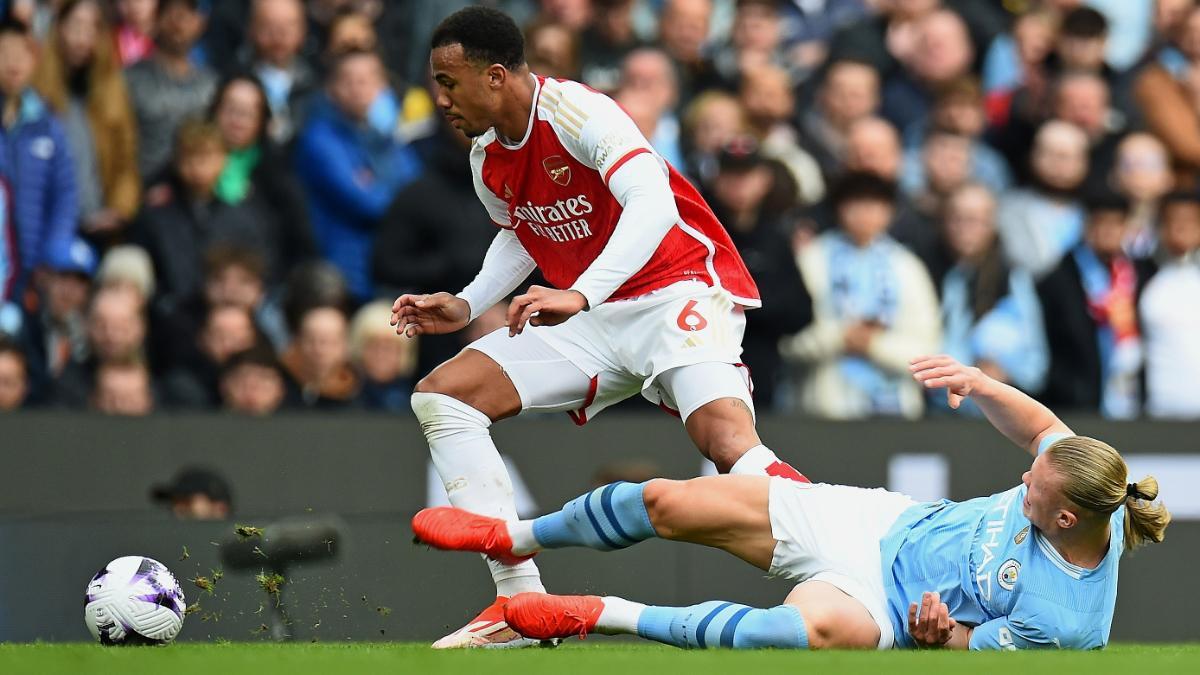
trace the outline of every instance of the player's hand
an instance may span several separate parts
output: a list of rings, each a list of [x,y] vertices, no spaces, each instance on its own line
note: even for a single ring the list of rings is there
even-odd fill
[[[963,365],[950,356],[939,355],[935,356],[921,356],[911,360],[909,369],[914,379],[926,388],[946,388],[949,406],[953,409],[957,409],[964,398],[977,390],[986,377],[978,368]]]
[[[470,321],[470,305],[463,299],[445,292],[430,294],[406,294],[399,297],[393,305],[390,323],[396,330],[396,334],[412,338],[418,335],[441,334],[455,332],[465,327]]]
[[[520,334],[527,324],[538,326],[547,326],[561,324],[571,317],[587,308],[587,300],[580,292],[572,290],[560,290],[534,285],[524,294],[514,297],[509,306],[506,319],[510,337]]]
[[[941,601],[938,592],[924,592],[918,614],[918,603],[914,602],[910,604],[908,615],[908,629],[910,634],[919,647],[936,648],[944,646],[951,638],[957,622],[949,614],[949,607]]]

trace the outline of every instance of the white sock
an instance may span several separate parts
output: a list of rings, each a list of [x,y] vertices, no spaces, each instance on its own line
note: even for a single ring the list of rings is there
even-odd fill
[[[732,466],[729,473],[740,475],[767,475],[766,470],[768,466],[781,461],[772,450],[761,444],[746,451]]]
[[[543,549],[537,541],[533,531],[533,525],[535,521],[531,520],[508,522],[508,532],[513,543],[512,549],[512,553],[516,555],[526,555]]]
[[[445,486],[450,503],[454,506],[472,512],[511,521],[517,520],[511,479],[488,431],[491,420],[480,411],[456,399],[442,394],[418,392],[412,395],[412,406],[428,441],[433,463]],[[531,560],[514,566],[502,564],[486,558],[497,588],[497,594],[507,596],[522,592],[544,592],[538,569]]]
[[[637,634],[638,621],[646,605],[613,596],[604,596],[602,600],[604,607],[597,621],[595,629],[596,633],[612,635],[619,634]]]

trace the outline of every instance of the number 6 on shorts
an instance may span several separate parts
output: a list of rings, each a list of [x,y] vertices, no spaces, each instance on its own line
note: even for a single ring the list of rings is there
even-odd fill
[[[708,322],[700,313],[695,310],[698,301],[692,298],[685,306],[677,318],[677,325],[681,330],[689,332],[700,331],[707,327]]]

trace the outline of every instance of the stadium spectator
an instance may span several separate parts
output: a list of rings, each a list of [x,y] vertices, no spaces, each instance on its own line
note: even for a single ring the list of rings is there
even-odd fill
[[[718,171],[718,154],[720,149],[735,138],[746,133],[748,129],[744,111],[736,97],[718,90],[711,90],[698,95],[688,106],[683,116],[685,164],[682,168],[696,184],[704,190],[710,186]]]
[[[659,18],[659,44],[675,64],[679,77],[680,100],[684,105],[700,92],[720,82],[711,62],[705,54],[713,12],[712,0],[664,0]]]
[[[418,348],[418,339],[398,336],[394,328],[390,326],[391,303],[385,299],[364,305],[353,317],[349,335],[351,360],[361,374],[362,385],[359,397],[364,409],[392,412],[402,412],[408,409],[413,387]]]
[[[887,80],[899,66],[899,60],[905,59],[916,49],[919,23],[925,16],[938,9],[941,0],[890,0],[879,6],[877,13],[869,13],[834,33],[829,46],[829,61],[848,59],[868,63]]]
[[[946,204],[942,233],[954,263],[940,281],[944,332],[941,351],[964,363],[977,366],[994,379],[1033,393],[1041,391],[1048,363],[1041,309],[1033,280],[1027,271],[1011,268],[1005,260],[997,238],[994,220],[996,207],[995,197],[980,183],[967,183],[950,194]],[[946,407],[946,396],[930,396],[933,404]],[[972,405],[965,405],[972,413],[981,413]]]
[[[443,122],[437,135],[426,147],[427,170],[418,178],[399,192],[380,223],[379,235],[373,250],[373,273],[380,295],[394,298],[405,292],[436,292],[444,288],[462,289],[473,279],[497,229],[474,193],[469,160],[470,139]],[[422,376],[457,353],[464,344],[460,335],[423,336],[418,358],[417,376]]]
[[[1002,196],[997,218],[997,225],[1009,264],[1029,270],[1037,278],[1043,277],[1056,267],[1063,256],[1079,242],[1083,228],[1083,213],[1079,203],[1078,192],[1088,173],[1088,143],[1086,134],[1076,126],[1060,121],[1051,121],[1042,126],[1037,133],[1030,159],[1033,181],[1028,187],[1018,188]]]
[[[750,69],[742,75],[739,99],[745,112],[750,129],[758,139],[763,155],[784,165],[792,176],[800,204],[814,204],[824,196],[824,180],[819,166],[813,157],[800,145],[798,135],[790,123],[795,114],[795,97],[786,70],[777,66],[766,64]]]
[[[634,50],[626,58],[622,66],[620,85],[613,98],[625,108],[656,151],[674,166],[683,166],[683,157],[680,122],[675,113],[679,100],[679,87],[674,66],[665,52],[656,48],[646,47]]]
[[[1175,193],[1163,198],[1160,230],[1161,260],[1159,269],[1146,284],[1138,304],[1145,348],[1146,414],[1156,418],[1200,419],[1200,393],[1195,385],[1200,379],[1200,310],[1196,301],[1200,296],[1200,198],[1191,193]]]
[[[931,115],[925,124],[910,128],[904,139],[907,149],[901,174],[901,189],[910,194],[921,189],[926,180],[921,147],[927,134],[940,131],[959,135],[969,140],[970,170],[971,179],[980,182],[996,193],[1009,189],[1012,183],[1012,176],[1004,156],[983,141],[986,124],[983,96],[978,82],[971,76],[952,81],[940,88]]]
[[[915,125],[920,125],[931,111],[938,88],[970,73],[974,58],[974,50],[966,24],[958,13],[945,9],[934,11],[923,17],[914,25],[915,43],[910,51],[899,59],[904,68],[884,82],[881,98],[881,114],[901,130],[906,130]]]
[[[373,288],[370,272],[371,250],[377,225],[396,193],[420,174],[420,161],[414,149],[378,131],[368,124],[368,114],[375,101],[386,92],[387,84],[382,63],[376,54],[365,52],[352,52],[339,57],[330,72],[328,85],[329,103],[314,103],[309,121],[298,137],[295,156],[296,170],[305,189],[319,249],[325,258],[334,263],[346,278],[354,298],[360,302],[372,298]]]
[[[245,308],[232,305],[217,305],[210,308],[200,332],[193,340],[195,349],[187,360],[179,363],[165,373],[161,381],[165,403],[173,406],[197,408],[213,408],[220,402],[219,377],[223,366],[233,354],[245,351],[265,342],[257,330],[251,315]]]
[[[178,472],[168,484],[153,486],[150,495],[153,502],[162,504],[168,507],[175,518],[182,520],[217,521],[227,519],[233,514],[233,498],[227,481],[220,473],[200,467],[185,467]]]
[[[301,124],[309,98],[319,87],[318,75],[301,54],[307,26],[304,7],[302,0],[254,0],[251,4],[249,31],[249,51],[243,65],[254,73],[262,84],[272,113],[267,128],[271,139],[278,143],[285,143],[291,139]]]
[[[634,18],[636,0],[593,0],[594,16],[593,21],[580,35],[580,47],[581,81],[591,87],[608,94],[614,93],[619,83],[621,65],[628,54],[643,44],[635,31]]]
[[[1139,415],[1141,396],[1139,383],[1142,361],[1136,303],[1148,276],[1147,263],[1130,260],[1123,252],[1122,245],[1129,228],[1129,206],[1126,200],[1112,193],[1089,197],[1083,241],[1070,249],[1053,271],[1038,283],[1050,356],[1050,366],[1042,398],[1047,405],[1076,410],[1098,412],[1109,418],[1127,419]]]
[[[69,245],[57,245],[50,251],[44,271],[38,280],[39,298],[37,309],[23,321],[22,337],[33,391],[40,397],[47,393],[53,380],[59,377],[71,362],[86,359],[88,352],[88,330],[85,314],[93,277],[97,266],[95,252],[84,242],[78,239]]]
[[[99,365],[110,362],[145,362],[146,353],[147,322],[142,310],[139,297],[127,288],[113,287],[97,290],[91,300],[87,315],[86,328],[89,348],[85,354],[73,357],[64,367],[52,386],[53,401],[64,407],[79,409],[85,406],[94,388]]]
[[[542,18],[525,28],[526,50],[526,60],[532,72],[549,77],[578,80],[579,74],[579,36],[566,25]]]
[[[36,66],[36,46],[26,27],[12,20],[0,19],[0,176],[9,186],[9,205],[16,236],[16,248],[19,270],[11,291],[13,297],[23,289],[32,272],[42,265],[52,247],[69,246],[77,231],[78,199],[73,163],[64,129],[42,97],[30,86]]]
[[[113,3],[116,17],[116,42],[117,56],[122,67],[128,67],[153,54],[155,45],[152,37],[155,27],[155,18],[159,0],[117,0]]]
[[[815,105],[802,107],[803,112],[797,122],[804,145],[814,155],[821,167],[827,180],[831,180],[840,173],[846,160],[849,130],[856,121],[873,116],[879,105],[881,83],[879,74],[871,64],[844,58],[829,65],[816,97]]]
[[[781,4],[775,0],[737,0],[730,33],[727,38],[711,48],[713,66],[724,87],[732,89],[741,86],[742,79],[760,68],[771,66],[790,69],[791,65],[783,50],[784,30],[781,14]],[[788,86],[799,80],[789,70],[785,70]]]
[[[801,278],[784,229],[784,215],[794,201],[794,190],[785,168],[761,154],[755,139],[745,136],[733,139],[719,154],[720,171],[715,178],[708,201],[729,235],[755,281],[763,300],[763,308],[747,313],[742,357],[753,376],[755,405],[761,410],[773,410],[777,400],[776,392],[783,378],[783,371],[778,345],[780,339],[798,332],[812,321],[812,302]]]
[[[936,130],[926,135],[918,154],[919,182],[913,182],[910,172],[904,171],[902,185],[917,211],[927,218],[935,219],[943,212],[948,197],[972,179],[972,142],[968,137],[948,131]],[[911,152],[906,157],[906,164],[911,161]]]
[[[30,390],[30,375],[26,357],[19,344],[4,335],[0,335],[0,413],[11,412],[21,409],[26,403]]]
[[[281,361],[287,375],[291,398],[300,402],[304,407],[331,410],[357,407],[361,381],[350,362],[347,316],[339,308],[315,306],[301,314],[293,344],[283,355]]]
[[[1174,178],[1170,168],[1170,159],[1162,142],[1152,135],[1145,133],[1132,133],[1124,138],[1117,147],[1115,164],[1111,178],[1111,186],[1131,202],[1131,220],[1130,233],[1125,243],[1125,249],[1128,255],[1135,258],[1147,257],[1153,254],[1157,245],[1157,223],[1161,198],[1172,189]]]
[[[809,413],[836,419],[854,419],[874,415],[920,417],[924,408],[923,393],[907,374],[908,363],[913,354],[933,353],[942,341],[937,298],[932,282],[921,261],[885,233],[896,209],[895,184],[870,172],[849,173],[834,185],[830,198],[840,227],[826,232],[799,252],[798,264],[813,302],[814,322],[794,337],[781,341],[784,357],[806,369],[798,391],[799,408]]]
[[[94,238],[107,241],[136,215],[140,202],[141,178],[138,171],[136,125],[121,67],[114,53],[114,40],[99,0],[68,0],[59,7],[56,25],[42,54],[34,80],[34,86],[63,122],[74,163],[79,205],[80,230]]]
[[[375,26],[367,14],[354,10],[353,7],[345,7],[335,15],[330,23],[327,41],[324,52],[325,59],[334,59],[338,56],[353,51],[375,51],[378,47],[378,34]]]
[[[286,389],[282,372],[274,352],[262,345],[232,355],[223,363],[219,384],[223,408],[232,412],[257,416],[267,416],[279,410],[285,403]]]
[[[1057,15],[1050,9],[1044,6],[1021,14],[1015,18],[1010,33],[1000,35],[988,47],[982,67],[982,85],[986,96],[988,117],[991,124],[1002,125],[1007,122],[1014,94],[1026,84],[1033,90],[1043,88],[1045,81],[1044,62],[1053,49],[1057,28]]]
[[[1176,173],[1182,185],[1188,183],[1200,176],[1200,97],[1200,42],[1200,7],[1193,6],[1188,12],[1178,31],[1177,47],[1172,45],[1167,47],[1138,73],[1133,84],[1133,95],[1149,131],[1165,143],[1174,162]]]
[[[155,399],[149,370],[143,361],[135,359],[121,359],[102,362],[97,367],[95,375],[95,386],[90,398],[90,408],[105,415],[130,416],[143,416],[151,414],[155,407]]]
[[[1109,87],[1103,78],[1095,74],[1084,72],[1072,72],[1063,75],[1056,83],[1053,113],[1055,118],[1075,125],[1087,134],[1089,143],[1089,172],[1086,191],[1097,191],[1106,186],[1114,164],[1117,145],[1125,132],[1124,116],[1111,108]]]
[[[215,90],[217,79],[215,73],[206,67],[192,63],[190,54],[204,28],[205,18],[198,8],[198,0],[159,0],[156,13],[154,36],[156,49],[153,54],[129,67],[125,73],[137,121],[138,137],[138,167],[144,181],[149,182],[168,166],[177,129],[188,117],[202,115]]]
[[[228,204],[238,205],[249,200],[269,212],[278,227],[278,241],[275,249],[284,270],[315,257],[317,252],[311,222],[302,190],[284,149],[270,138],[269,132],[273,119],[266,92],[257,78],[247,73],[226,78],[217,89],[208,117],[217,125],[228,151],[228,156],[214,189],[216,196]],[[276,270],[268,270],[272,284],[280,280]]]
[[[191,120],[180,127],[172,170],[163,184],[162,197],[143,211],[133,229],[134,238],[151,254],[157,276],[158,295],[156,302],[159,310],[170,313],[184,299],[200,290],[203,282],[203,259],[208,249],[217,244],[233,245],[251,250],[264,259],[268,283],[282,278],[285,264],[281,259],[287,238],[282,231],[278,216],[258,193],[249,193],[237,204],[228,203],[217,194],[217,186],[226,162],[227,152],[220,132],[213,124]]]
[[[153,264],[147,252],[137,245],[119,245],[111,248],[105,253],[96,272],[95,283],[98,288],[109,288],[114,287],[125,288],[135,293],[143,307],[148,306],[155,293],[155,281]]]

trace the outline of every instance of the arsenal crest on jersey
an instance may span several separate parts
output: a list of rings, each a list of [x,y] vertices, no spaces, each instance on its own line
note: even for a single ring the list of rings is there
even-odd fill
[[[557,184],[564,187],[569,184],[571,177],[571,171],[570,167],[564,159],[559,155],[553,155],[543,160],[543,166],[553,181]]]

